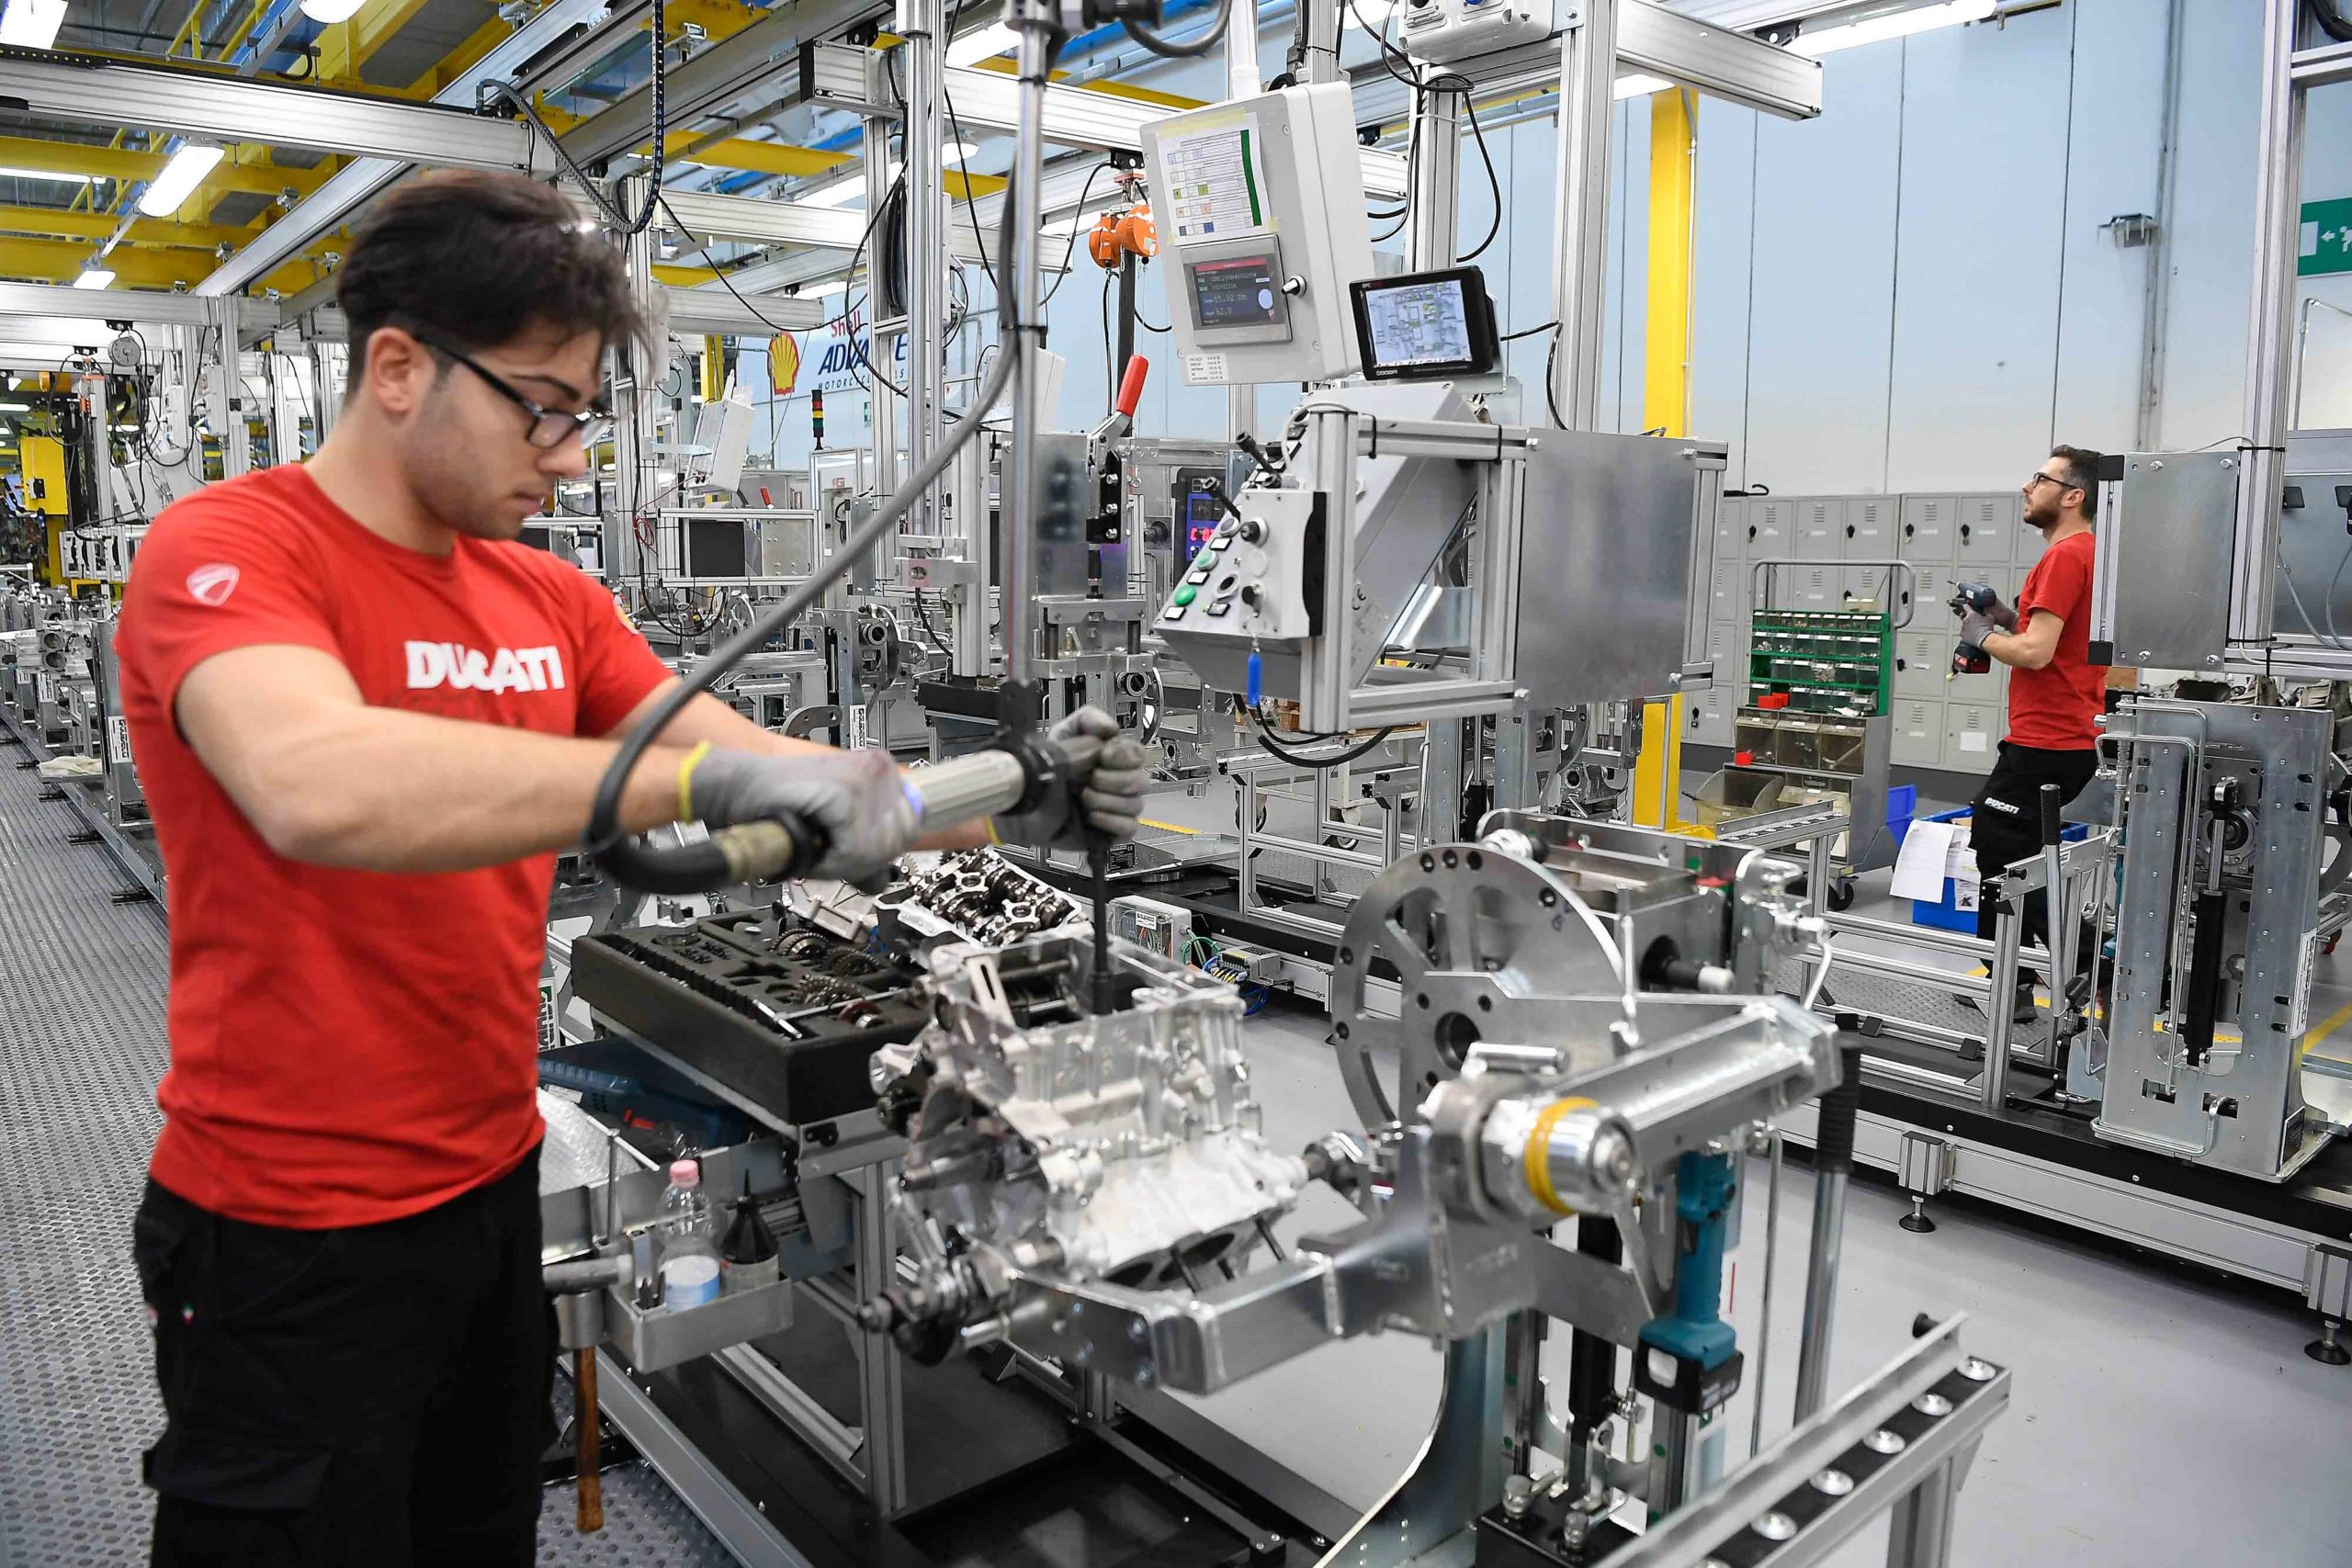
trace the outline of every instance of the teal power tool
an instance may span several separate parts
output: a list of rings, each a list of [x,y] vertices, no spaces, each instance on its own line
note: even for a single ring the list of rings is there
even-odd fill
[[[1634,1386],[1667,1409],[1690,1416],[1704,1416],[1720,1408],[1740,1386],[1744,1358],[1737,1349],[1735,1331],[1720,1312],[1727,1235],[1738,1190],[1731,1155],[1693,1152],[1680,1156],[1677,1164],[1677,1258],[1672,1312],[1643,1326],[1634,1360]]]

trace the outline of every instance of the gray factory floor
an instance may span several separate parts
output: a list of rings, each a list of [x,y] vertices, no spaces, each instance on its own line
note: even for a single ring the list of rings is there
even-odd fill
[[[1991,1430],[1961,1502],[1956,1563],[2142,1565],[2256,1562],[2292,1568],[2352,1561],[2352,1492],[2342,1486],[2342,1455],[2352,1449],[2352,1375],[2304,1359],[2311,1325],[2284,1296],[2240,1292],[1947,1202],[1934,1235],[1909,1235],[1894,1224],[1905,1206],[1883,1187],[1856,1187],[1846,1237],[1833,1387],[1860,1379],[1901,1347],[1916,1312],[1969,1311],[1969,1348],[2016,1371],[2012,1408]],[[86,1568],[143,1562],[150,1500],[138,1483],[138,1455],[159,1424],[127,1248],[129,1223],[156,1123],[151,1092],[163,1066],[164,920],[154,906],[108,903],[123,879],[99,849],[66,841],[79,823],[26,773],[0,765],[0,1565]],[[1220,1423],[1346,1501],[1366,1503],[1411,1459],[1434,1403],[1436,1356],[1425,1343],[1391,1337],[1332,1346],[1205,1403]],[[571,1533],[570,1492],[550,1491],[541,1533],[542,1563],[707,1563],[724,1556],[657,1478],[635,1468],[606,1477],[607,1533],[586,1541]],[[1277,1009],[1248,1026],[1271,1134],[1287,1145],[1351,1120],[1318,1016]],[[1785,1175],[1781,1228],[1787,1246],[1770,1337],[1768,1439],[1784,1426],[1793,1371],[1809,1177],[1794,1167]],[[1734,1315],[1755,1366],[1765,1220],[1761,1181],[1751,1184],[1734,1280]],[[2312,1011],[2333,1030],[2352,1015],[2352,954],[2330,959]],[[1352,1211],[1320,1192],[1286,1226],[1291,1233],[1346,1221]],[[1743,1393],[1722,1423],[1732,1464],[1747,1454],[1750,1398]],[[1879,1560],[1869,1540],[1849,1546],[1840,1563]]]

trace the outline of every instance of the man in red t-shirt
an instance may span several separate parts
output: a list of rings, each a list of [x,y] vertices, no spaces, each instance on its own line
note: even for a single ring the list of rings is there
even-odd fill
[[[517,536],[610,422],[594,403],[605,349],[642,327],[616,248],[581,228],[564,196],[515,176],[454,173],[416,179],[378,204],[338,276],[352,354],[345,406],[316,457],[199,491],[157,519],[129,581],[119,636],[125,710],[171,886],[171,1064],[157,1094],[165,1117],[132,1238],[167,1424],[147,1458],[157,1564],[531,1563],[549,1413],[552,1319],[539,1280],[536,996],[556,853],[578,842],[617,742],[673,682],[601,585]],[[870,874],[915,841],[914,812],[888,759],[769,735],[706,694],[683,710],[628,777],[620,809],[628,831],[687,818],[719,826],[798,813],[831,835],[825,875]],[[1141,750],[1091,709],[1057,729],[1094,829],[1132,834],[1145,777]],[[1059,841],[1069,826],[1013,817],[948,841]]]
[[[1963,618],[1960,639],[2011,667],[2008,735],[1972,812],[1972,840],[1979,872],[1986,886],[2009,864],[2041,849],[2040,792],[2043,784],[2055,783],[2064,802],[2079,795],[2097,771],[2097,721],[2103,711],[2107,667],[2089,661],[2088,637],[2099,453],[2061,445],[2024,485],[2024,522],[2044,534],[2046,549],[2028,574],[2014,610],[1996,598],[1989,609],[1971,611]],[[2038,892],[2028,898],[2022,941],[2045,945],[2050,938],[2046,899]],[[2019,1023],[2035,1017],[2034,976],[2021,972],[2012,1005]],[[1989,940],[1994,935],[1994,905],[1988,898],[1980,906],[1977,934]]]

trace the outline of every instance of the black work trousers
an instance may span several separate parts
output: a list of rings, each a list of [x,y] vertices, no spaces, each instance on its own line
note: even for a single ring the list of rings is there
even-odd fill
[[[2040,792],[2045,782],[2059,784],[2062,802],[2071,802],[2087,784],[2097,771],[2097,750],[2053,750],[2028,747],[2004,739],[1996,764],[1973,807],[1971,840],[1983,887],[1988,890],[2006,866],[2041,849]],[[2028,895],[2021,942],[2047,946],[2050,933],[2047,898],[2040,892]],[[1977,915],[1977,935],[1988,941],[1996,935],[1995,900],[1983,897]]]
[[[134,1224],[134,1257],[151,1318],[166,1429],[144,1458],[145,1481],[158,1495],[151,1561],[159,1568],[454,1568],[534,1562],[542,1455],[552,1441],[553,1314],[541,1280],[537,1148],[514,1170],[433,1209],[391,1222],[338,1229],[298,1231],[220,1217],[149,1181]]]

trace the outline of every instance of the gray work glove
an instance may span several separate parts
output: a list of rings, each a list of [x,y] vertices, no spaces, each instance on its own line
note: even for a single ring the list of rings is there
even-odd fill
[[[1973,617],[1983,617],[1992,629],[2014,631],[2018,623],[2018,612],[1985,582],[1974,582],[1961,585],[1958,597],[1962,607],[1965,637],[1965,623]]]
[[[1149,754],[1139,741],[1121,731],[1112,716],[1091,705],[1073,713],[1048,729],[1046,737],[1067,760],[1068,794],[1026,814],[997,816],[991,822],[992,834],[1000,843],[1035,848],[1086,849],[1091,835],[1115,840],[1132,838],[1137,829],[1149,776]]]
[[[1959,636],[1961,643],[1964,649],[1982,649],[1984,638],[1990,631],[2006,628],[1989,614],[1976,610],[1969,610],[1963,615]]]
[[[803,819],[829,837],[829,850],[808,874],[855,883],[868,881],[911,847],[920,829],[909,789],[894,763],[879,750],[782,755],[697,748],[680,767],[681,816],[718,828],[787,816]]]

